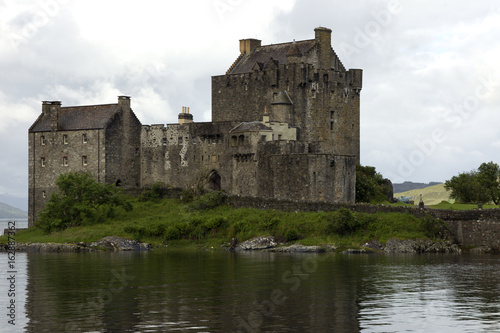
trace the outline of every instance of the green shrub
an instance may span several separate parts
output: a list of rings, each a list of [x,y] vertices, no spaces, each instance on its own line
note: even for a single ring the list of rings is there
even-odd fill
[[[265,231],[271,231],[275,229],[278,225],[280,223],[280,219],[275,217],[273,218],[260,220],[258,224],[260,230]]]
[[[138,199],[139,202],[156,201],[160,200],[167,193],[168,187],[164,185],[164,184],[160,182],[157,182],[152,185],[150,189],[142,192]]]
[[[178,228],[174,227],[175,226],[171,226],[167,228],[166,229],[164,233],[164,240],[168,241],[169,240],[176,240],[181,239],[181,234]]]
[[[289,229],[285,231],[284,237],[287,243],[288,242],[293,241],[298,239],[299,237],[297,231],[294,229]]]
[[[226,198],[226,194],[222,192],[218,191],[214,191],[201,196],[194,200],[188,205],[188,209],[192,211],[207,210],[215,208],[223,204]]]
[[[436,219],[433,218],[427,214],[421,219],[421,222],[422,228],[425,234],[430,238],[442,237],[446,231],[447,230],[447,226],[446,225],[443,221]]]
[[[89,225],[101,223],[114,215],[114,207],[122,206],[127,211],[133,210],[130,203],[116,186],[107,184],[98,183],[90,173],[71,172],[59,175],[56,183],[58,190],[51,197],[40,214],[35,225],[47,233],[62,230],[76,226]]]
[[[328,232],[331,234],[337,234],[342,236],[351,234],[360,228],[362,224],[360,222],[351,210],[344,208],[340,208],[333,217],[328,226]]]

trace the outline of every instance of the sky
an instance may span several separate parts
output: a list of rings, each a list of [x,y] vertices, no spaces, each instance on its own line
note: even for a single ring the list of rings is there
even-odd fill
[[[116,103],[119,95],[131,96],[133,110],[143,124],[175,123],[183,106],[189,106],[195,121],[211,121],[211,76],[223,75],[238,56],[240,39],[257,38],[265,45],[314,38],[314,28],[321,26],[332,29],[332,45],[345,67],[363,69],[363,88],[361,94],[361,164],[371,166],[394,183],[444,181],[461,172],[477,169],[481,163],[492,161],[500,164],[500,75],[497,62],[500,58],[500,2],[493,0],[469,1],[449,0],[196,0],[171,1],[149,0],[0,0],[0,193],[27,198],[28,182],[28,130],[41,112],[41,101],[56,100],[67,106]]]

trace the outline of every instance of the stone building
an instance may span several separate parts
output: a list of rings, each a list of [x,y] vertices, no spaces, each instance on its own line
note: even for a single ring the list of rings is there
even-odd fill
[[[73,107],[61,107],[61,102],[43,102],[41,115],[29,130],[29,216],[31,225],[53,190],[58,174],[70,171],[89,171],[101,182],[120,184],[125,187],[148,187],[157,181],[177,187],[188,187],[199,174],[208,170],[210,177],[207,187],[213,190],[225,190],[228,194],[303,201],[317,201],[343,203],[355,203],[355,167],[360,155],[360,91],[362,87],[362,70],[354,69],[346,70],[331,46],[331,29],[320,27],[315,29],[315,39],[262,46],[260,40],[252,39],[240,40],[240,55],[224,75],[212,77],[212,122],[194,122],[188,107],[183,107],[176,124],[141,125],[131,109],[129,97],[120,96],[117,104]]]

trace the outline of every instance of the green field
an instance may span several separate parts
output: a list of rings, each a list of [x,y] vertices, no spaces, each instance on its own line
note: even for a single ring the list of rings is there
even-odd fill
[[[454,200],[450,200],[449,196],[450,192],[445,190],[444,184],[438,184],[421,189],[417,189],[404,192],[396,193],[394,195],[395,198],[398,198],[402,196],[409,197],[413,197],[414,204],[418,206],[420,199],[420,194],[422,194],[422,198],[426,206],[435,205],[439,204],[443,201],[447,201],[454,204]]]

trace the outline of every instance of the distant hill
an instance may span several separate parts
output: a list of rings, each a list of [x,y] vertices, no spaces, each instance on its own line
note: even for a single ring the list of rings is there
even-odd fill
[[[443,183],[437,182],[431,182],[427,184],[425,183],[416,183],[408,181],[405,182],[400,184],[395,183],[393,184],[394,192],[395,193],[397,193],[409,191],[416,189],[423,189],[427,187],[437,185]]]
[[[27,212],[7,204],[3,203],[0,202],[0,218],[2,219],[17,218],[26,219],[29,217],[28,216]]]
[[[28,210],[28,198],[26,197],[19,197],[8,194],[0,194],[0,202],[12,206],[21,210],[26,211]]]
[[[431,205],[438,204],[442,201],[447,201],[454,202],[454,200],[450,200],[449,196],[451,192],[444,190],[444,185],[442,182],[441,184],[430,186],[423,188],[415,189],[408,191],[394,193],[394,197],[398,198],[402,196],[409,197],[413,197],[416,206],[418,205],[420,198],[421,193],[425,205]]]

